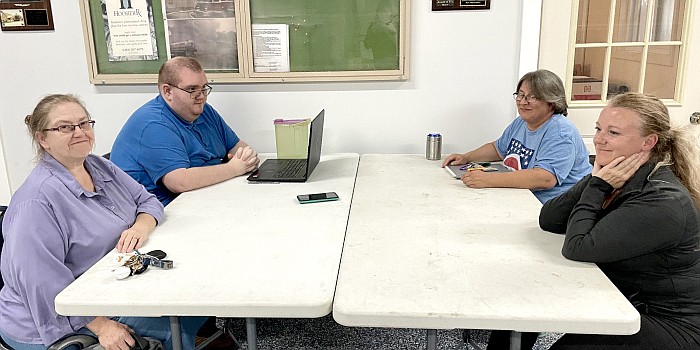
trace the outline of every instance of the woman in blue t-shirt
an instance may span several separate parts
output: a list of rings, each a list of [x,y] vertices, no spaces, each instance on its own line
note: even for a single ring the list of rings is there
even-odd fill
[[[565,191],[590,172],[589,154],[577,129],[567,118],[567,106],[564,86],[560,78],[555,74],[547,70],[538,70],[526,74],[519,80],[514,97],[519,115],[504,131],[501,137],[474,150],[461,154],[452,154],[443,161],[442,166],[464,164],[471,162],[503,161],[504,165],[516,171],[510,172],[489,172],[475,171],[467,172],[461,177],[464,184],[472,188],[506,187],[530,189],[537,198],[543,203]]]

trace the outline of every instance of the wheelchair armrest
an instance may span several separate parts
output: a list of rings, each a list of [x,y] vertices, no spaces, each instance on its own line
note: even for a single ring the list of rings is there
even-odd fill
[[[77,345],[81,349],[83,349],[98,343],[97,339],[93,336],[80,334],[76,334],[70,335],[58,340],[51,345],[47,350],[63,350],[67,348],[72,345]]]

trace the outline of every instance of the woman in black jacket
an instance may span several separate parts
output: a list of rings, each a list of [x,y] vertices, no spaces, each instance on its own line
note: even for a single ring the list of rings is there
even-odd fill
[[[550,349],[700,349],[700,211],[700,159],[697,144],[689,132],[671,127],[667,108],[657,98],[636,93],[616,95],[602,111],[597,122],[594,140],[596,158],[592,174],[585,177],[568,191],[546,203],[540,212],[540,225],[543,230],[566,234],[562,252],[567,259],[596,263],[607,276],[638,310],[641,316],[641,330],[633,335],[601,335],[565,334]]]

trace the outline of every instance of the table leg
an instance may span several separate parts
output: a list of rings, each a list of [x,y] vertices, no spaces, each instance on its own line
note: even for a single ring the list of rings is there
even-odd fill
[[[428,329],[427,332],[427,345],[426,349],[429,350],[434,350],[436,349],[437,337],[437,333],[435,329]]]
[[[521,348],[522,333],[520,332],[515,331],[511,331],[510,342],[510,349],[513,350],[520,350]]]
[[[257,340],[256,323],[255,318],[246,318],[246,322],[247,338],[248,345],[247,349],[252,350],[257,350]]]
[[[181,334],[180,321],[178,316],[170,316],[170,324],[172,336],[171,337],[173,350],[182,350],[182,338]]]

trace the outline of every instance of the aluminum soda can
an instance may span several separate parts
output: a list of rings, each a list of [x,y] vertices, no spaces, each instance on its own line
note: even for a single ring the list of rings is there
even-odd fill
[[[441,160],[441,151],[442,137],[438,132],[433,134],[428,134],[426,141],[426,159],[431,160]]]

